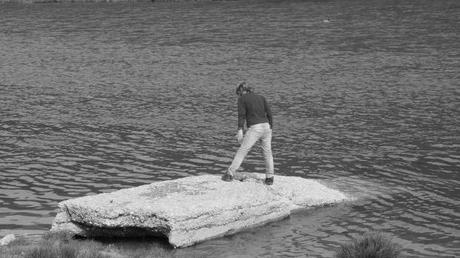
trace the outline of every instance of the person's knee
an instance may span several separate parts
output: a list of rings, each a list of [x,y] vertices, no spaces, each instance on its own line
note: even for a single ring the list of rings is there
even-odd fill
[[[272,151],[272,150],[270,146],[262,145],[262,149],[264,153],[270,153],[271,155]]]
[[[237,155],[241,157],[245,157],[249,152],[251,148],[252,147],[246,148],[248,147],[240,147],[238,151],[237,150]]]
[[[248,145],[241,145],[238,151],[244,153],[245,153],[249,152],[252,146]]]

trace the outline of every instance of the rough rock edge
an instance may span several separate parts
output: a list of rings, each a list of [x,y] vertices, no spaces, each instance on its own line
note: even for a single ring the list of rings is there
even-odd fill
[[[117,227],[109,228],[83,224],[73,221],[66,205],[62,204],[52,226],[51,232],[65,231],[75,235],[86,237],[100,237],[108,235],[118,237],[164,236],[168,238],[171,245],[175,247],[184,247],[213,238],[242,231],[246,229],[263,225],[275,221],[283,219],[289,216],[291,208],[287,203],[281,201],[276,203],[272,203],[268,208],[265,205],[253,206],[249,209],[243,210],[239,208],[234,209],[230,209],[221,214],[213,215],[204,214],[204,215],[184,221],[177,221],[172,227],[164,227],[163,230],[154,230],[150,228],[127,227],[128,229]],[[207,221],[209,216],[213,216],[216,223],[203,225],[202,220]],[[222,219],[228,217],[233,214],[234,221],[229,222]],[[126,214],[126,220],[132,220],[128,218],[134,215],[130,214]],[[266,212],[260,212],[261,209]]]
[[[280,197],[277,203],[270,205],[267,212],[263,213],[252,211],[257,210],[257,206],[251,206],[251,209],[245,209],[246,213],[244,217],[236,216],[232,222],[204,224],[196,222],[202,220],[206,221],[210,217],[229,217],[228,213],[237,215],[239,208],[225,210],[224,213],[218,215],[205,213],[191,219],[170,222],[154,214],[142,219],[143,221],[152,220],[148,224],[154,227],[164,225],[163,230],[158,230],[148,227],[143,228],[126,226],[127,227],[101,227],[97,225],[88,225],[78,222],[79,219],[86,220],[77,214],[70,214],[66,201],[59,203],[59,211],[52,225],[51,231],[66,231],[78,236],[91,237],[105,236],[106,232],[110,236],[122,237],[157,236],[167,237],[170,244],[175,247],[186,247],[203,241],[246,230],[246,229],[259,226],[288,217],[292,212],[305,209],[311,206],[317,206],[317,204],[310,205],[306,205],[307,201],[295,202],[295,194],[293,191],[292,196],[285,196],[282,191],[277,191],[272,188],[271,193]],[[319,200],[318,202],[320,206],[327,206],[333,203],[345,200],[349,198],[341,193],[343,197],[323,203]],[[116,216],[123,221],[133,221],[133,216],[139,216],[132,213],[127,213]],[[255,175],[254,174],[238,181],[262,181],[261,175]],[[327,190],[337,191],[318,183]],[[261,204],[260,207],[267,209],[266,204]],[[115,218],[107,217],[109,222]],[[72,219],[72,215],[76,215],[77,218]]]

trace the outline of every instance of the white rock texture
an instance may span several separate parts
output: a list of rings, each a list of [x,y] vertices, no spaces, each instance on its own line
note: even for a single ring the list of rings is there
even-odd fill
[[[16,239],[15,235],[13,234],[9,234],[0,239],[0,246],[5,246],[7,245]]]
[[[241,174],[238,179],[231,182],[223,182],[220,176],[212,175],[194,176],[173,180],[163,181],[117,191],[67,200],[59,203],[59,210],[51,228],[52,232],[65,231],[77,235],[89,237],[120,237],[163,236],[168,238],[169,243],[175,247],[185,247],[209,239],[234,233],[249,228],[287,217],[293,210],[314,206],[331,204],[344,201],[348,199],[344,194],[336,190],[328,188],[317,181],[298,177],[276,176],[274,184],[270,186],[263,184],[264,174]]]

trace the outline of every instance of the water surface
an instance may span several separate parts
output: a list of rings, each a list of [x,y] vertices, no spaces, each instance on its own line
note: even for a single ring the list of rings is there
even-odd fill
[[[237,147],[234,137],[237,125],[234,89],[238,82],[246,80],[271,103],[275,118],[273,146],[277,174],[318,179],[357,198],[356,202],[297,213],[289,219],[236,235],[209,241],[190,248],[170,251],[172,256],[184,255],[223,257],[231,255],[332,257],[338,245],[369,231],[382,231],[402,245],[406,257],[460,257],[460,91],[459,84],[460,64],[459,33],[460,2],[453,0],[374,1],[360,0],[332,1],[241,1],[150,3],[0,5],[0,234],[23,232],[41,234],[49,229],[59,201],[164,180],[193,175],[223,173],[229,165]],[[243,165],[243,171],[263,172],[264,168],[260,147],[255,147]]]

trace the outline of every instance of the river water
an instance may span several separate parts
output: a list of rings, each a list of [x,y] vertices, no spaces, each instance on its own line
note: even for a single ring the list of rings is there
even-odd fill
[[[401,245],[405,257],[460,257],[460,35],[460,2],[456,0],[377,1],[373,0],[313,0],[309,1],[253,1],[39,4],[28,5],[0,4],[0,235],[11,233],[41,234],[49,229],[59,201],[164,180],[193,175],[223,173],[230,164],[237,147],[234,137],[237,128],[235,88],[238,82],[245,80],[267,98],[274,113],[273,149],[277,174],[317,179],[356,198],[355,202],[296,213],[288,219],[229,237],[212,240],[186,249],[170,250],[171,256],[226,257],[231,255],[332,257],[338,246],[368,231],[381,231]],[[243,165],[243,171],[264,172],[261,148],[255,147]]]

